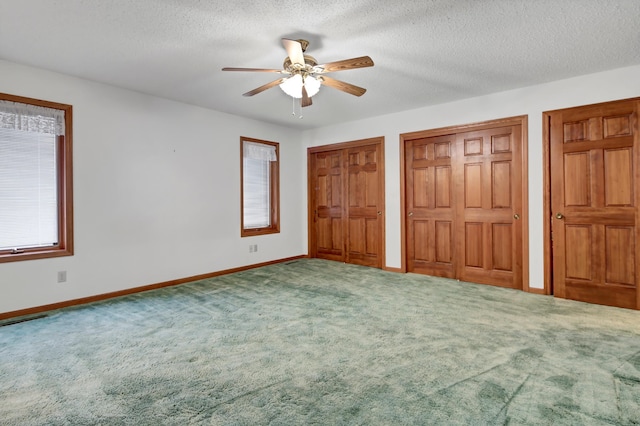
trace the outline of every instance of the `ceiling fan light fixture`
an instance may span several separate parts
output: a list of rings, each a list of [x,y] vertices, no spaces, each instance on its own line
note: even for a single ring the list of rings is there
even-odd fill
[[[280,84],[280,88],[288,95],[295,98],[302,98],[302,93],[303,79],[301,74],[295,74]],[[307,75],[304,80],[304,85],[306,89],[308,97],[312,97],[318,93],[321,85],[320,81],[311,75]]]
[[[318,93],[321,85],[325,85],[355,96],[361,96],[366,92],[364,88],[328,77],[324,74],[334,72],[374,66],[374,64],[370,57],[366,56],[319,64],[315,58],[305,54],[309,42],[303,39],[295,40],[283,38],[282,43],[287,53],[282,69],[247,68],[227,67],[221,69],[225,71],[239,71],[277,73],[286,76],[270,82],[243,94],[243,96],[253,96],[271,88],[278,86],[294,100],[299,98],[301,109],[312,105],[311,97]]]

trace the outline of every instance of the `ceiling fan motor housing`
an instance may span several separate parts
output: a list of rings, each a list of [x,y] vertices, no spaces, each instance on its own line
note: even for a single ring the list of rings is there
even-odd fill
[[[311,71],[311,69],[317,65],[317,60],[309,55],[303,55],[305,62],[304,67],[301,66],[301,64],[292,64],[290,57],[286,57],[283,63],[283,69],[292,72],[294,72],[300,69],[306,69],[307,71]]]

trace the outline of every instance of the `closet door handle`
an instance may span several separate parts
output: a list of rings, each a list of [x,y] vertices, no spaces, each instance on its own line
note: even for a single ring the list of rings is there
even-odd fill
[[[409,217],[413,216],[413,212],[409,212],[408,215],[409,216],[411,216]]]

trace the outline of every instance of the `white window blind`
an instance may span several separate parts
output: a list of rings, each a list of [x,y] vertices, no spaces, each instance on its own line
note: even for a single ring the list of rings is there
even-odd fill
[[[64,134],[64,111],[13,102],[0,101],[0,250],[51,246],[58,243],[58,171],[56,142],[58,135]]]
[[[275,146],[247,141],[243,141],[243,223],[245,229],[252,229],[268,227],[271,225],[271,184],[270,179],[271,175],[270,171],[271,166],[270,162],[277,160]]]

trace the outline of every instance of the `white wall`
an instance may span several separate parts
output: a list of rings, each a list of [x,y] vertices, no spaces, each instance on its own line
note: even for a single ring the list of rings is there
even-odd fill
[[[542,112],[556,109],[640,96],[640,65],[515,90],[368,119],[304,132],[303,141],[307,147],[336,143],[379,136],[385,136],[386,218],[386,266],[399,269],[401,264],[400,206],[400,182],[399,135],[404,133],[528,114],[529,130],[528,136],[529,198],[529,238],[530,286],[543,289],[543,208]],[[366,103],[366,94],[361,100]]]
[[[300,236],[306,232],[305,182],[298,178],[306,173],[306,164],[299,160],[305,152],[300,140],[300,132],[267,124],[0,60],[0,92],[70,104],[73,108],[74,213],[75,255],[62,258],[4,263],[0,264],[0,313],[33,307],[257,263],[305,254],[308,250]],[[280,142],[281,164],[281,233],[240,239],[240,135]],[[57,284],[57,271],[67,271],[67,283]],[[258,244],[258,253],[249,253],[248,244]]]

